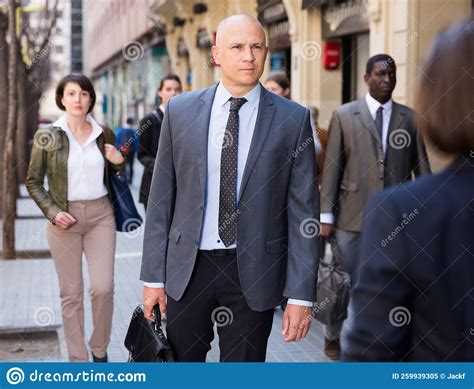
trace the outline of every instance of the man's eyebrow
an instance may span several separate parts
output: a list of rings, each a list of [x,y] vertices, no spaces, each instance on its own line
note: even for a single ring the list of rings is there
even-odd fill
[[[229,40],[228,45],[244,45],[248,43],[249,42],[234,41],[230,41]],[[259,45],[264,45],[264,42],[262,41],[255,41],[257,42],[252,42],[248,44],[252,46]]]

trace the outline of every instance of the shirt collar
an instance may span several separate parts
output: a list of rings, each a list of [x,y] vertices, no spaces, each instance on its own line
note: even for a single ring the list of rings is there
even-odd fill
[[[85,146],[86,146],[96,139],[102,134],[103,130],[101,126],[93,119],[91,115],[87,115],[86,120],[90,123],[92,127],[92,131],[91,134],[88,139],[84,145]],[[68,126],[67,122],[67,118],[65,114],[64,114],[55,122],[53,124],[54,127],[58,127],[60,128],[67,133],[72,134],[72,133]]]
[[[232,96],[230,92],[225,88],[222,82],[219,82],[215,95],[214,100],[214,104],[217,104],[218,106],[222,106],[226,104]],[[261,85],[259,82],[255,87],[242,97],[245,97],[247,101],[247,104],[251,105],[254,108],[258,108],[261,92]]]
[[[390,99],[384,104],[382,104],[375,99],[369,94],[371,93],[367,93],[365,97],[365,100],[368,106],[370,112],[373,117],[376,116],[376,113],[379,107],[382,106],[384,110],[384,114],[388,114],[391,112],[393,103],[392,99]]]

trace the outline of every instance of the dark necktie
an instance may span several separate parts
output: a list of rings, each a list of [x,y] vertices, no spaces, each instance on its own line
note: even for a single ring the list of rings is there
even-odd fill
[[[380,139],[383,145],[383,106],[380,106],[377,111],[376,114],[375,124],[380,137]]]
[[[230,97],[231,106],[222,145],[221,157],[220,176],[219,213],[218,227],[219,235],[226,247],[235,242],[237,235],[237,216],[236,212],[237,196],[237,170],[238,148],[238,140],[239,120],[238,111],[247,100],[244,98],[236,98]]]

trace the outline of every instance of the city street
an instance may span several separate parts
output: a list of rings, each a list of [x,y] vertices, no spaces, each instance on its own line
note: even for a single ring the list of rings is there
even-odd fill
[[[61,355],[59,361],[67,361],[67,354],[62,327],[58,282],[52,258],[22,259],[11,261],[0,261],[0,334],[5,331],[16,332],[53,328],[57,330]],[[108,350],[109,360],[113,362],[126,361],[128,355],[123,343],[133,309],[141,302],[142,283],[139,279],[143,233],[143,227],[133,233],[127,234],[118,233],[115,273],[115,291],[113,324],[111,340]],[[306,338],[297,343],[286,343],[281,338],[282,309],[276,308],[273,327],[268,346],[267,362],[295,362],[326,361],[323,351],[324,338],[321,325],[315,321]],[[18,251],[43,252],[48,250],[46,238],[46,222],[33,200],[27,197],[26,189],[22,185],[21,190],[22,197],[18,200],[18,214],[21,218],[16,221],[16,247]],[[142,173],[142,165],[135,161],[135,177],[131,188],[136,202],[138,197],[138,190]],[[22,360],[31,361],[58,361],[57,357],[41,353],[30,356],[26,352]],[[86,335],[90,336],[92,325],[90,298],[85,295]],[[217,333],[208,356],[208,361],[219,361]],[[88,288],[87,265],[84,258],[85,292]],[[19,332],[18,339],[20,349],[23,336]],[[142,205],[137,203],[139,211],[143,211]]]

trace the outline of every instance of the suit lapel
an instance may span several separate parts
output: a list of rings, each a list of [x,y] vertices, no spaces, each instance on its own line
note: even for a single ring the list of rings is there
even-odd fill
[[[217,89],[217,84],[205,90],[197,105],[197,112],[194,113],[195,121],[193,126],[195,130],[195,136],[194,149],[196,165],[198,166],[200,183],[203,196],[205,196],[206,187],[207,163],[208,139],[210,119],[214,97]]]
[[[250,177],[254,169],[254,167],[271,128],[271,125],[275,111],[275,105],[270,93],[261,85],[261,93],[257,118],[248,156],[242,179],[241,185],[238,198],[240,200]]]
[[[364,127],[362,128],[367,128],[368,130],[377,141],[380,144],[382,144],[379,134],[376,128],[375,123],[371,115],[366,102],[364,98],[360,99],[359,98],[358,107],[355,112],[355,113],[359,118]]]

